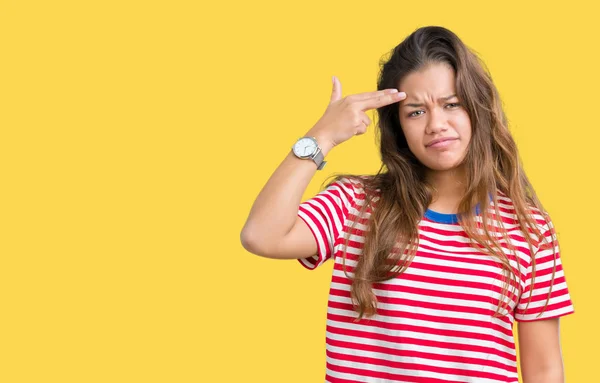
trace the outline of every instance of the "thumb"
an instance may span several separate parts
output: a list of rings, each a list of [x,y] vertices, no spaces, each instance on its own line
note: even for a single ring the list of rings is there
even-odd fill
[[[341,99],[342,92],[341,88],[341,84],[335,75],[334,77],[333,75],[333,85],[332,92],[330,100],[330,104]]]

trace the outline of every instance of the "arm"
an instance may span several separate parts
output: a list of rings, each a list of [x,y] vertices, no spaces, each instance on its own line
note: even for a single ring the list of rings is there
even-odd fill
[[[319,249],[309,228],[297,215],[302,196],[316,171],[316,165],[311,161],[298,159],[291,151],[275,171],[259,194],[251,209],[249,216],[241,232],[241,242],[245,249],[255,254],[271,258],[293,259],[306,258],[316,254]],[[342,99],[340,82],[335,77],[330,103],[323,116],[307,134],[316,138],[324,156],[335,146],[358,134],[363,134],[371,122],[365,111],[394,103],[406,98],[406,94],[395,89],[389,89],[352,95]]]
[[[317,246],[309,229],[297,215],[302,196],[315,173],[317,169],[316,165],[313,161],[299,159],[290,151],[283,161],[272,175],[257,197],[252,207],[248,218],[241,232],[241,241],[244,248],[252,253],[271,258],[283,258],[290,259],[307,257],[313,255],[317,252]],[[332,147],[328,140],[316,137],[325,157]],[[313,136],[311,132],[306,135]]]
[[[518,335],[521,373],[523,378],[523,383],[564,383],[564,372],[561,352],[559,326],[559,317],[541,320],[518,322]]]

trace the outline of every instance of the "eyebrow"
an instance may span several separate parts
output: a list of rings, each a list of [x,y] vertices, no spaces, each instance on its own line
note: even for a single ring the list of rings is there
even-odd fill
[[[425,105],[426,104],[420,103],[421,104],[414,103],[410,103],[408,104],[403,104],[402,107],[420,107]],[[458,96],[456,94],[452,94],[452,95],[444,97],[439,98],[438,101],[445,101],[453,98]]]

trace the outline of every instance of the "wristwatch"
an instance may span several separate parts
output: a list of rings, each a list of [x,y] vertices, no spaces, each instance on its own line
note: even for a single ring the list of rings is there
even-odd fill
[[[317,142],[315,137],[304,136],[306,137],[299,138],[296,142],[292,147],[292,150],[295,156],[301,159],[312,159],[317,166],[317,170],[322,170],[326,163],[322,151]]]

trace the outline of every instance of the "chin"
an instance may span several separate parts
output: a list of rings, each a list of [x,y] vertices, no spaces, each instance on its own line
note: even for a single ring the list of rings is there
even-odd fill
[[[446,171],[454,169],[464,165],[465,155],[467,153],[461,153],[464,155],[460,155],[457,153],[452,153],[446,152],[445,155],[440,156],[434,159],[429,156],[423,156],[425,161],[419,159],[421,163],[425,165],[428,168],[434,171]]]
[[[459,168],[461,164],[459,161],[451,161],[453,162],[431,163],[426,163],[425,166],[431,170],[436,171],[447,171]]]
[[[458,166],[451,166],[447,167],[428,167],[430,170],[440,172],[448,171],[453,170],[458,168]]]

